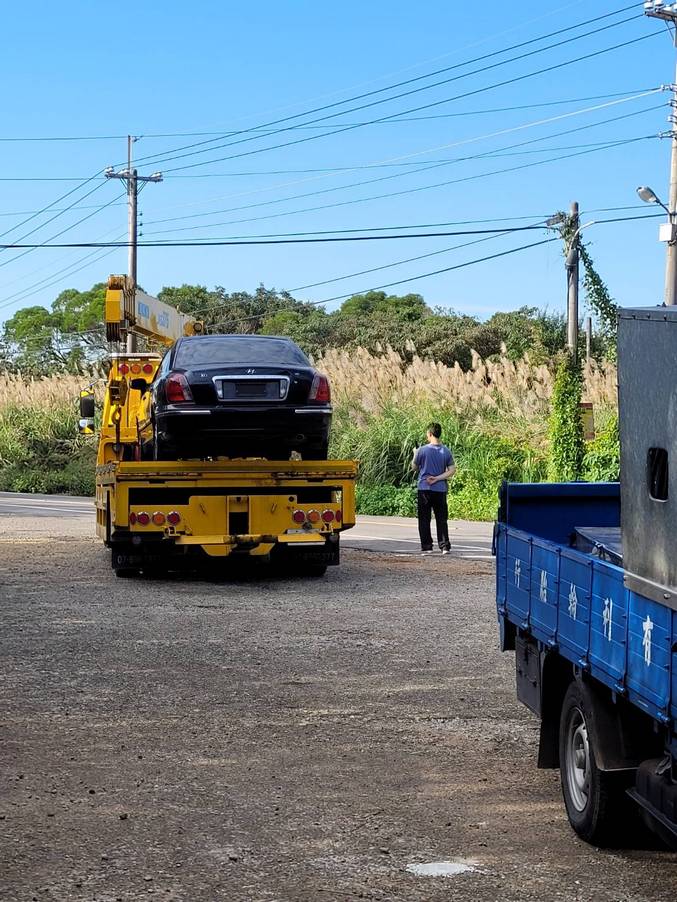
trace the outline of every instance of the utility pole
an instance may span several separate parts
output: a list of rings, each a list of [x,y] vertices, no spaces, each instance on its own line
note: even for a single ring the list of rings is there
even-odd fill
[[[566,260],[567,284],[567,347],[574,360],[577,356],[578,336],[579,281],[579,207],[578,202],[572,202],[568,225],[571,236],[569,249]]]
[[[669,120],[671,125],[671,164],[669,197],[667,209],[669,217],[669,223],[665,228],[661,227],[661,240],[667,241],[665,284],[664,302],[666,306],[673,306],[677,304],[677,225],[676,221],[677,207],[677,137],[675,112],[677,108],[677,71],[675,81],[671,86],[672,94],[671,106],[672,112]],[[648,0],[644,5],[644,12],[649,17],[661,19],[672,25],[674,30],[674,43],[677,48],[677,3],[667,4],[659,0]]]
[[[135,291],[137,286],[138,216],[137,215],[138,201],[138,183],[155,182],[162,182],[162,175],[159,171],[147,176],[139,176],[136,169],[132,167],[132,153],[133,143],[138,139],[128,134],[128,141],[127,168],[116,172],[113,167],[107,168],[104,173],[107,178],[116,178],[126,182],[128,202],[128,277]],[[137,336],[130,332],[127,337],[127,353],[134,353],[137,349]]]
[[[592,358],[592,318],[588,315],[585,320],[586,353],[586,362],[590,362]]]

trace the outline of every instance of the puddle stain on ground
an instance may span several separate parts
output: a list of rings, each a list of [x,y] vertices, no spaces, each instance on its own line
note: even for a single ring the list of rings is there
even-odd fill
[[[477,862],[466,860],[458,860],[456,861],[441,861],[417,864],[411,864],[406,867],[407,872],[420,876],[435,877],[451,877],[475,871],[477,866]]]

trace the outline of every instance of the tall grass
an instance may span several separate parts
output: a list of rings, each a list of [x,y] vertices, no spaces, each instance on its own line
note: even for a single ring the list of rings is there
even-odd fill
[[[315,364],[331,378],[334,407],[331,452],[336,458],[356,458],[362,463],[358,498],[364,512],[413,514],[415,509],[415,482],[410,463],[415,445],[424,441],[427,424],[434,420],[443,424],[443,439],[453,450],[458,466],[450,497],[451,515],[472,518],[491,518],[495,512],[497,488],[502,479],[536,482],[545,478],[548,455],[547,426],[555,374],[549,366],[532,364],[527,358],[516,363],[504,358],[488,363],[475,356],[467,372],[415,356],[409,363],[389,348],[376,356],[361,348],[356,351],[329,350]],[[32,380],[0,375],[0,489],[87,492],[93,488],[94,441],[77,437],[77,396],[87,377],[59,376]],[[608,441],[593,449],[595,473],[613,473],[615,453],[613,415],[616,402],[616,374],[613,366],[585,366],[585,399],[594,403],[598,424],[609,433]]]
[[[88,494],[93,493],[95,452],[93,442],[78,435],[78,419],[77,398],[85,380],[72,376],[54,377],[38,380],[25,380],[15,376],[0,376],[0,490]]]

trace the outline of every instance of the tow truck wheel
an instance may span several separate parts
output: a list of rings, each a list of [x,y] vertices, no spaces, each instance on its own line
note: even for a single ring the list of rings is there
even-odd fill
[[[139,568],[129,567],[128,551],[125,549],[114,549],[112,553],[112,567],[117,578],[133,578],[139,575]]]
[[[571,826],[580,837],[594,845],[603,846],[613,844],[624,821],[624,812],[627,807],[626,789],[628,785],[628,775],[601,771],[597,765],[594,736],[590,729],[591,713],[587,698],[579,684],[575,682],[569,686],[564,699],[561,713],[559,743],[561,783],[567,813]]]

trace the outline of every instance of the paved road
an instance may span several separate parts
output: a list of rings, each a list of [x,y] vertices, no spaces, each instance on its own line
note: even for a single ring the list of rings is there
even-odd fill
[[[111,573],[107,554],[92,534],[91,500],[3,498],[0,522],[0,787],[1,902],[169,899],[174,902],[510,902],[676,902],[677,856],[654,849],[599,851],[577,841],[566,821],[556,773],[536,768],[538,721],[515,699],[513,655],[498,652],[492,562],[345,549],[342,564],[318,580],[260,571],[120,580]],[[363,542],[408,547],[413,524],[370,519],[353,531]],[[435,876],[440,862],[449,862],[455,877]]]
[[[87,521],[92,521],[92,498],[32,494],[0,493],[0,536],[3,532],[2,518],[6,516],[32,520],[50,518],[62,524],[64,520],[79,522],[69,524],[75,528],[78,534],[87,535]],[[377,551],[400,555],[418,555],[420,550],[416,522],[408,518],[360,516],[356,528],[345,533],[342,540],[344,547],[353,547],[368,551]],[[491,524],[462,521],[451,521],[449,525],[454,557],[472,560],[491,560]]]

